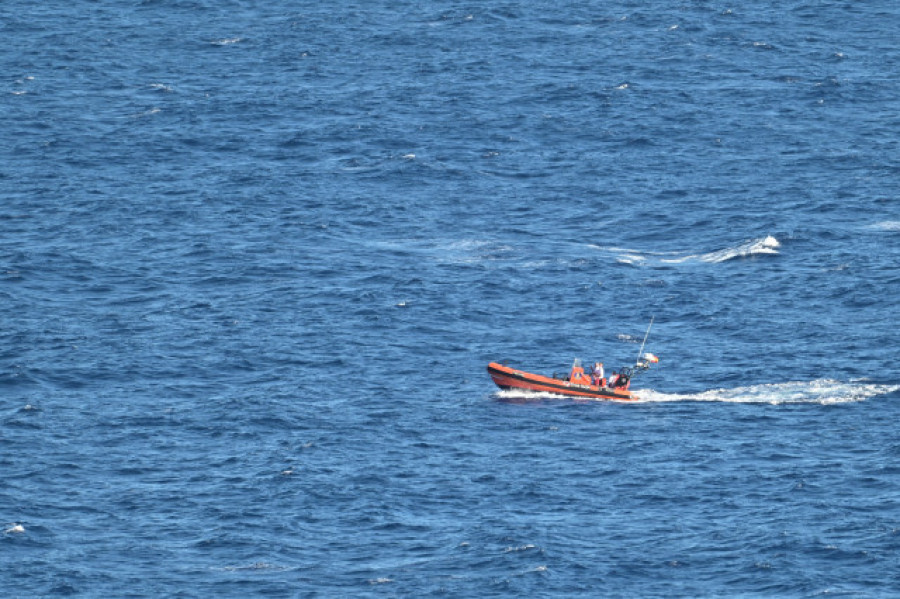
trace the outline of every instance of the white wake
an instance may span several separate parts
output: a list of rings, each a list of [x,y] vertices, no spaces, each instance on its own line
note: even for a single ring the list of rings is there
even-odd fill
[[[640,402],[648,403],[659,402],[689,402],[763,403],[772,405],[810,403],[825,405],[858,402],[877,396],[900,390],[900,385],[884,385],[859,382],[842,382],[830,379],[822,379],[814,381],[762,384],[742,387],[714,389],[698,393],[683,394],[658,392],[654,390],[644,390],[636,392]]]
[[[638,401],[631,400],[623,403],[705,402],[741,403],[778,405],[787,404],[813,404],[828,405],[858,402],[900,390],[900,385],[890,385],[861,382],[843,382],[831,379],[822,379],[812,381],[763,384],[731,388],[721,388],[695,393],[667,393],[649,389],[633,389]],[[619,401],[601,398],[572,397],[559,394],[518,389],[498,390],[493,397],[509,403],[550,400],[566,400],[578,402],[593,401]]]
[[[704,262],[717,263],[724,262],[733,259],[746,257],[763,254],[778,254],[778,250],[780,243],[772,236],[768,236],[762,239],[752,240],[740,244],[735,247],[700,255],[698,259]]]
[[[720,263],[735,259],[744,258],[760,255],[778,255],[781,244],[775,237],[769,235],[762,238],[748,240],[732,247],[701,254],[677,252],[644,252],[639,250],[615,247],[589,246],[595,249],[615,255],[618,263],[640,265],[668,265],[695,262]]]

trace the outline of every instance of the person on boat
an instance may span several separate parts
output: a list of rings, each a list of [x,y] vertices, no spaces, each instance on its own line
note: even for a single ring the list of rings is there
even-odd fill
[[[603,363],[601,362],[595,362],[593,369],[593,376],[592,381],[593,385],[603,387],[606,383],[604,374]]]
[[[627,389],[630,385],[630,377],[625,373],[614,373],[609,379],[608,386],[613,389],[618,388]]]

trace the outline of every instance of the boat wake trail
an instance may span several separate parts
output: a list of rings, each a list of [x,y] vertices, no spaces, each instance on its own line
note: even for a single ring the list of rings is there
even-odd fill
[[[762,254],[778,254],[778,248],[780,244],[773,236],[768,236],[762,239],[748,241],[733,248],[728,248],[694,257],[690,255],[682,260],[687,260],[692,258],[696,258],[703,262],[718,263],[724,262],[732,259],[745,257]]]
[[[775,237],[770,235],[763,238],[749,240],[732,247],[701,254],[661,253],[646,252],[614,247],[590,246],[595,249],[616,254],[616,259],[619,263],[641,265],[658,266],[693,262],[720,263],[735,259],[744,258],[760,255],[776,255],[781,244]]]
[[[715,389],[693,394],[672,394],[659,392],[652,390],[643,390],[639,392],[639,402],[644,403],[669,402],[689,402],[763,403],[776,405],[785,404],[801,404],[805,403],[826,405],[859,402],[880,395],[891,393],[900,390],[900,385],[883,385],[858,382],[842,382],[827,378],[808,382],[796,382],[764,384],[728,389]]]

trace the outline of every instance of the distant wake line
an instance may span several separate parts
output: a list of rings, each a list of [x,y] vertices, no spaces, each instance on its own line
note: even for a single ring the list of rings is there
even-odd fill
[[[729,389],[715,389],[697,393],[684,394],[659,392],[651,389],[636,391],[639,401],[629,403],[697,402],[754,403],[778,405],[785,404],[818,404],[825,405],[858,402],[877,396],[900,390],[900,385],[882,385],[857,382],[846,383],[829,379],[822,379],[817,381],[763,384]],[[610,401],[606,400],[574,399],[549,393],[514,390],[501,390],[495,396],[503,400],[525,400],[564,399],[576,401]]]
[[[735,246],[716,251],[700,254],[692,254],[680,255],[676,253],[652,253],[613,247],[590,246],[598,250],[616,253],[618,262],[629,264],[677,264],[695,261],[711,263],[719,263],[734,259],[766,254],[779,254],[778,249],[781,244],[776,238],[770,235],[759,239],[752,239]]]

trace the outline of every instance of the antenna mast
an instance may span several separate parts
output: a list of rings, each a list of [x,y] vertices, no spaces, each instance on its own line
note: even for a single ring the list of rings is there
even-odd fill
[[[651,315],[651,319],[646,332],[637,357],[635,368],[637,368],[640,362],[647,339],[655,317]]]

